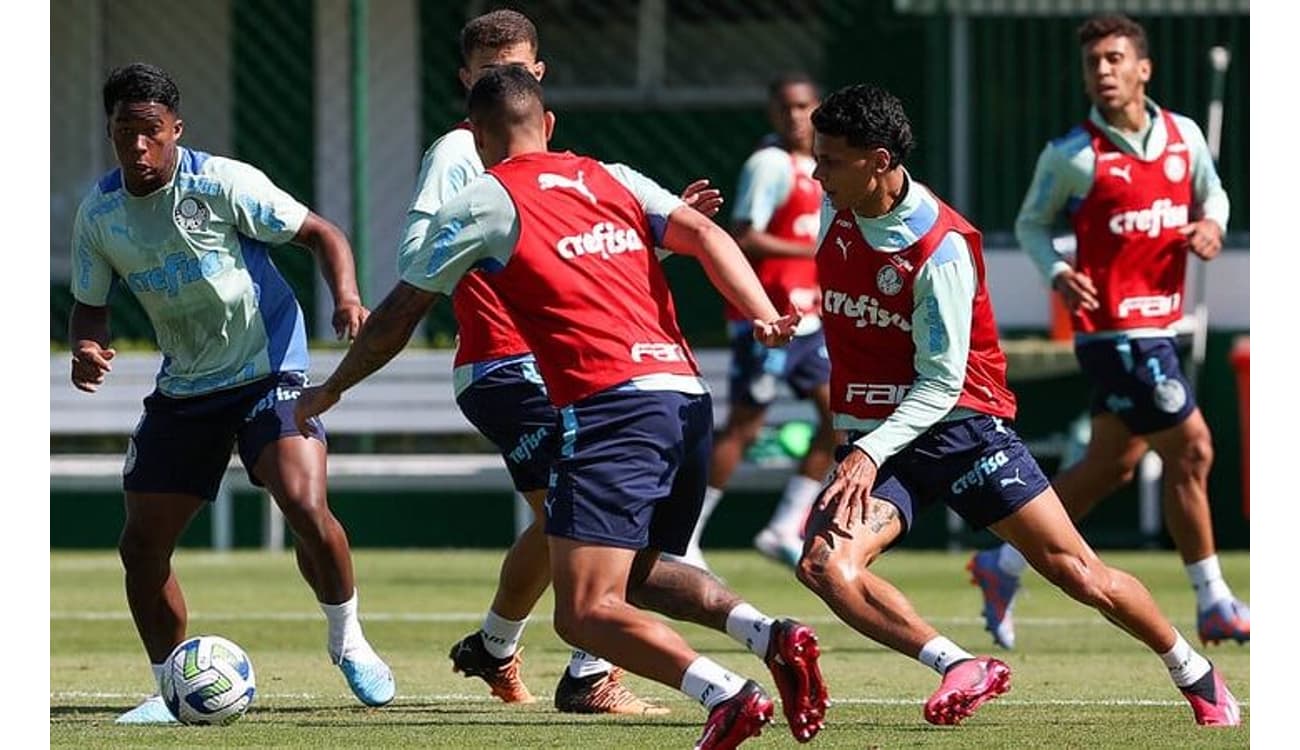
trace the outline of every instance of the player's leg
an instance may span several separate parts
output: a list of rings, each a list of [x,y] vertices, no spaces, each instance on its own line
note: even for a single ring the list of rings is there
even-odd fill
[[[1080,536],[1053,491],[1049,488],[1009,516],[991,525],[993,531],[1020,549],[1033,568],[1071,597],[1095,609],[1158,654],[1168,669],[1175,684],[1191,702],[1197,722],[1204,724],[1235,724],[1239,722],[1239,711],[1235,700],[1212,665],[1193,649],[1162,614],[1146,588],[1129,574],[1105,564]]]
[[[396,693],[392,672],[365,638],[359,619],[359,597],[355,583],[347,534],[328,506],[326,479],[326,449],[324,429],[319,420],[312,419],[312,437],[300,435],[294,422],[293,407],[306,378],[299,373],[281,373],[269,379],[264,395],[250,399],[248,414],[238,434],[240,456],[254,484],[266,487],[280,508],[294,536],[300,571],[313,591],[328,623],[327,649],[332,662],[338,665],[354,695],[366,705],[377,706],[390,702]]]

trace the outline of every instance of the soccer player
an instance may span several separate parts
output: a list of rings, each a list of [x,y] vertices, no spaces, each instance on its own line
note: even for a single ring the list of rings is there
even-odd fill
[[[1250,640],[1250,608],[1235,598],[1222,575],[1214,541],[1206,484],[1213,457],[1211,434],[1179,363],[1172,326],[1181,316],[1188,251],[1207,261],[1219,255],[1230,208],[1204,138],[1194,121],[1161,108],[1145,94],[1152,70],[1144,28],[1125,16],[1110,15],[1091,18],[1079,28],[1084,87],[1094,106],[1086,121],[1044,148],[1015,226],[1018,241],[1072,312],[1077,360],[1093,386],[1091,438],[1082,460],[1057,475],[1052,483],[1073,520],[1083,518],[1099,501],[1132,479],[1141,457],[1152,448],[1164,461],[1163,500],[1166,523],[1196,595],[1198,635],[1203,642]],[[967,566],[983,593],[985,625],[998,645],[1012,649],[1015,639],[1012,606],[1026,561],[1012,546],[1006,545],[977,553]],[[1067,214],[1077,237],[1077,258],[1072,265],[1054,252],[1050,238],[1054,220]]]
[[[252,483],[269,489],[294,532],[298,568],[317,597],[328,623],[328,652],[357,698],[370,707],[388,704],[396,692],[391,672],[365,639],[358,618],[358,602],[347,536],[327,505],[325,431],[317,419],[301,435],[292,418],[292,406],[306,384],[308,357],[302,310],[269,256],[269,245],[291,242],[313,250],[336,301],[332,324],[339,336],[353,337],[368,316],[357,290],[350,246],[343,232],[289,196],[252,165],[181,147],[180,93],[172,79],[156,66],[136,63],[112,71],[102,90],[108,132],[119,166],[99,180],[79,206],[72,245],[74,304],[69,321],[73,385],[93,394],[112,370],[108,298],[116,274],[148,313],[164,356],[155,391],[144,400],[144,414],[131,437],[123,471],[126,518],[119,544],[129,606],[157,680],[167,656],[186,636],[187,608],[170,560],[178,538],[195,513],[215,497],[235,444]],[[175,722],[157,694],[117,719],[121,723]]]
[[[832,93],[815,112],[817,177],[827,196],[817,260],[823,295],[823,320],[831,362],[831,388],[835,427],[849,432],[825,491],[815,503],[798,577],[844,621],[863,634],[936,670],[942,682],[923,707],[929,722],[954,725],[1009,688],[1010,670],[1001,660],[970,654],[922,620],[902,593],[867,567],[908,531],[918,510],[937,501],[944,502],[975,528],[987,527],[1020,550],[1035,569],[1077,601],[1090,605],[1159,654],[1201,724],[1238,724],[1239,708],[1218,672],[1168,623],[1140,581],[1105,564],[1082,539],[1026,447],[1010,426],[1017,403],[1005,380],[1006,365],[986,284],[980,232],[909,175],[903,164],[914,145],[911,126],[898,99],[877,87],[857,84]]]
[[[296,409],[300,423],[330,407],[352,386],[395,356],[439,296],[453,294],[470,268],[481,268],[534,353],[551,401],[559,408],[560,445],[544,504],[557,632],[566,642],[699,699],[710,712],[700,748],[732,747],[758,732],[772,715],[772,703],[760,687],[698,654],[673,630],[640,606],[725,631],[765,661],[775,678],[792,734],[804,742],[821,729],[827,704],[815,635],[806,625],[765,617],[703,570],[657,559],[660,549],[682,554],[695,524],[706,479],[712,429],[710,396],[679,328],[667,282],[650,248],[659,246],[698,257],[716,287],[755,320],[755,334],[771,346],[790,339],[798,316],[778,316],[734,242],[703,216],[628,167],[546,150],[555,115],[544,110],[540,83],[519,66],[502,66],[483,74],[470,90],[468,109],[474,139],[487,173],[443,205],[432,221],[440,229],[426,240],[333,374],[321,386],[305,392]]]
[[[775,398],[777,379],[784,380],[798,397],[811,398],[819,413],[819,426],[809,450],[785,488],[774,514],[752,543],[762,554],[790,566],[797,564],[802,548],[802,528],[832,460],[834,442],[829,403],[829,367],[820,317],[820,295],[813,258],[822,199],[821,187],[813,178],[811,111],[820,103],[817,86],[807,75],[793,72],[770,82],[768,112],[775,134],[745,162],[740,175],[737,202],[733,211],[734,237],[747,254],[768,296],[779,309],[798,312],[802,317],[794,339],[785,348],[769,348],[754,339],[751,322],[730,303],[725,310],[731,335],[732,359],[728,385],[729,405],[727,424],[715,440],[709,482],[699,520],[683,561],[708,569],[699,545],[703,530],[746,448],[754,442],[763,426],[767,409]]]
[[[458,641],[449,651],[455,672],[484,679],[493,695],[508,703],[531,703],[534,699],[519,673],[522,660],[520,643],[527,618],[550,582],[546,543],[541,519],[550,467],[555,458],[557,411],[548,399],[534,357],[495,292],[479,272],[468,274],[451,297],[459,334],[453,378],[457,402],[466,418],[501,451],[515,486],[534,510],[534,520],[508,550],[502,562],[496,594],[479,630]],[[398,272],[405,271],[435,225],[431,221],[439,207],[485,171],[466,122],[438,138],[426,152],[399,253]],[[463,66],[458,73],[467,90],[486,72],[500,66],[519,65],[541,81],[546,65],[538,59],[538,36],[534,25],[523,13],[499,9],[473,19],[460,31]],[[577,650],[555,689],[554,704],[563,713],[667,714],[669,710],[638,699],[620,680],[620,673],[609,662]],[[716,211],[721,197],[702,180],[688,188],[688,197],[703,211]]]

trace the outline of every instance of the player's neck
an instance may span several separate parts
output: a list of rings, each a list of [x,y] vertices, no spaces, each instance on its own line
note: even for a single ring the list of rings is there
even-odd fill
[[[1112,111],[1101,111],[1102,117],[1112,128],[1121,132],[1135,134],[1144,132],[1149,126],[1150,117],[1146,105],[1145,96],[1137,98],[1120,109]]]
[[[909,181],[903,169],[896,168],[883,175],[879,181],[877,189],[869,194],[857,205],[853,207],[854,213],[863,218],[872,219],[881,217],[892,211],[901,203],[908,193]]]
[[[812,143],[800,144],[787,140],[783,140],[781,145],[784,150],[793,155],[808,157],[812,157]]]

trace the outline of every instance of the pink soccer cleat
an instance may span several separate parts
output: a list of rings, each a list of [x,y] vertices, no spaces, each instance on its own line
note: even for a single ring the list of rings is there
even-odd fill
[[[819,648],[816,635],[812,628],[789,619],[773,622],[765,662],[770,670],[781,697],[782,708],[792,734],[798,742],[808,742],[823,728],[825,713],[830,704],[826,687],[819,668]]]
[[[1237,701],[1227,687],[1218,670],[1212,666],[1210,671],[1199,680],[1190,686],[1180,689],[1184,696],[1191,704],[1197,724],[1205,726],[1237,726],[1241,723],[1240,710]]]
[[[960,662],[946,671],[938,689],[928,699],[924,708],[924,716],[929,723],[940,725],[954,725],[971,716],[980,705],[1010,690],[1010,668],[1003,662],[994,658],[982,656]]]
[[[760,735],[762,728],[772,720],[774,713],[773,702],[756,682],[749,679],[736,695],[715,706],[710,713],[701,736],[694,746],[696,750],[731,750],[749,738]]]

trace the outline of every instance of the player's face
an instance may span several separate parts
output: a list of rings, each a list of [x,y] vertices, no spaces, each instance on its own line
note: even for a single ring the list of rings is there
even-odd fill
[[[813,176],[821,185],[825,196],[837,211],[847,208],[859,208],[870,202],[871,196],[880,189],[880,176],[888,165],[888,152],[878,148],[860,148],[849,145],[846,138],[815,133],[813,151],[816,164]]]
[[[460,69],[459,76],[466,89],[471,88],[485,73],[494,68],[514,65],[524,67],[540,81],[545,73],[545,63],[536,59],[536,52],[528,43],[518,43],[495,48],[476,48],[470,54],[466,67]]]
[[[769,117],[774,128],[783,141],[791,148],[805,152],[811,150],[813,137],[811,114],[820,103],[813,86],[805,83],[796,83],[783,86],[769,103]]]
[[[132,103],[118,102],[108,122],[108,132],[128,190],[133,194],[144,195],[161,187],[171,178],[177,159],[177,143],[183,131],[183,122],[167,107],[158,103]]]
[[[1144,96],[1145,86],[1151,75],[1151,64],[1149,59],[1139,57],[1131,39],[1127,36],[1111,35],[1082,47],[1083,76],[1086,94],[1102,114],[1121,111],[1134,102],[1141,102]]]

